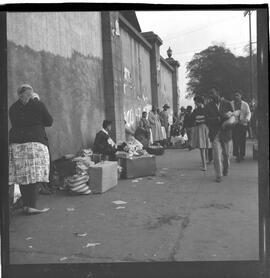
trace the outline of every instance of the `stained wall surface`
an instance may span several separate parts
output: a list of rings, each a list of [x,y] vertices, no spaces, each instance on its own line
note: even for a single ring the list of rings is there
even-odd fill
[[[170,107],[170,109],[168,111],[168,112],[170,116],[170,121],[172,120],[173,110],[173,90],[172,75],[172,71],[166,66],[162,60],[161,59],[160,68],[160,74],[161,78],[160,79],[160,87],[158,100],[159,104],[159,107],[161,110],[164,104],[168,104]]]
[[[81,147],[89,147],[93,143],[94,137],[104,118],[103,66],[102,48],[101,17],[99,12],[61,12],[35,13],[8,13],[7,17],[8,59],[8,96],[9,106],[17,99],[16,92],[18,86],[23,83],[31,84],[54,118],[54,125],[47,130],[53,160],[67,153],[76,153]]]
[[[150,54],[148,50],[141,44],[131,36],[128,32],[121,28],[120,30],[120,34],[122,45],[122,58],[123,76],[124,98],[124,111],[123,120],[125,119],[129,126],[135,129],[137,123],[141,117],[142,111],[149,111],[151,108],[151,87],[150,64]]]

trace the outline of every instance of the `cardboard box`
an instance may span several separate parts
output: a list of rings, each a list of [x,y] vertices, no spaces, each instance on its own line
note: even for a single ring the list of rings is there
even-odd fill
[[[151,176],[155,175],[156,171],[156,160],[155,156],[139,156],[141,157],[123,158],[119,158],[119,163],[121,167],[123,167],[122,173],[121,174],[121,178],[125,178],[125,179],[141,177],[147,176]]]
[[[94,165],[89,168],[89,186],[92,192],[95,193],[103,193],[116,186],[118,181],[118,173],[117,166],[118,166],[117,162],[111,161],[103,161],[105,162],[101,162]]]

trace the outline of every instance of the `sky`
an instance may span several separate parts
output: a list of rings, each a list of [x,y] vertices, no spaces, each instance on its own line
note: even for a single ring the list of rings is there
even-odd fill
[[[192,58],[195,53],[204,50],[210,45],[224,43],[226,47],[230,49],[236,56],[245,56],[249,54],[244,51],[244,47],[249,44],[249,21],[248,16],[244,17],[244,11],[150,11],[142,12],[136,12],[142,32],[153,31],[162,39],[163,43],[159,50],[161,54],[165,59],[167,56],[167,50],[170,46],[172,50],[172,57],[180,62],[178,82],[180,92],[180,106],[193,105],[193,101],[185,98],[187,78],[186,77],[186,65]],[[254,11],[251,16],[252,28],[252,36],[253,48],[256,48],[256,12]]]

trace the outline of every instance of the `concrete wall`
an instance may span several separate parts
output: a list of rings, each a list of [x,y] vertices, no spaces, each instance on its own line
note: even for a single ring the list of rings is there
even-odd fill
[[[123,117],[131,127],[135,128],[136,122],[140,119],[142,111],[149,111],[151,108],[151,87],[150,64],[150,54],[148,50],[128,33],[124,29],[120,28],[120,36],[122,44],[122,59],[123,75],[124,97],[124,113]]]
[[[172,71],[166,66],[162,60],[161,59],[160,66],[160,87],[158,100],[159,104],[158,106],[161,110],[164,104],[168,104],[170,107],[170,109],[168,111],[168,112],[172,120],[173,110],[173,90],[172,75]]]
[[[96,131],[100,128],[104,115],[103,69],[101,19],[99,12],[52,12],[48,13],[7,13],[8,60],[8,90],[9,106],[17,99],[16,92],[18,86],[23,83],[30,83],[47,106],[54,119],[53,127],[47,130],[53,159],[60,157],[64,154],[77,152],[81,147],[89,147],[93,141]]]

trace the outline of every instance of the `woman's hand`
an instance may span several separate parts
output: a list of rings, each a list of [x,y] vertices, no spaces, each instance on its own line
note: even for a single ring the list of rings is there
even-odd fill
[[[31,95],[31,99],[36,99],[40,100],[40,98],[38,94],[33,92]]]

